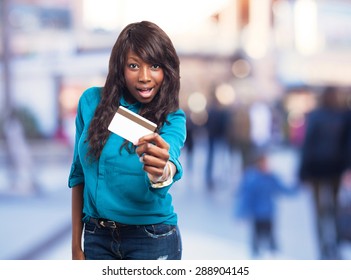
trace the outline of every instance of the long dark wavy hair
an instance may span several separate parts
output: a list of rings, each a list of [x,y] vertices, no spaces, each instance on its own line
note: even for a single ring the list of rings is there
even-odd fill
[[[99,159],[103,148],[110,134],[108,126],[120,104],[120,100],[122,96],[131,98],[132,96],[127,89],[124,74],[124,69],[126,62],[128,52],[132,51],[138,55],[141,59],[150,64],[156,64],[160,65],[164,73],[164,79],[159,91],[155,96],[152,101],[146,104],[142,104],[139,114],[158,125],[157,132],[166,121],[166,116],[170,113],[176,111],[179,107],[180,73],[180,61],[172,42],[166,33],[158,26],[152,22],[142,21],[143,22],[132,23],[126,26],[119,35],[116,42],[113,47],[109,62],[109,69],[105,84],[101,92],[101,99],[90,125],[88,132],[87,140],[90,144],[89,155],[94,159]]]

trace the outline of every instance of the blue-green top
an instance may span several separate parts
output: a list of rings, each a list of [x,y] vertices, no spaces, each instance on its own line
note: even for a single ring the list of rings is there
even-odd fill
[[[186,139],[186,120],[185,113],[180,109],[168,115],[167,120],[159,132],[162,137],[170,146],[170,161],[175,164],[177,170],[173,179],[173,184],[159,189],[152,188],[149,180],[136,153],[130,153],[125,149],[119,149],[125,140],[116,134],[111,133],[103,149],[99,160],[92,161],[87,155],[88,149],[87,135],[90,123],[100,99],[101,87],[93,87],[86,90],[80,98],[77,110],[76,123],[76,133],[73,160],[68,182],[69,187],[74,187],[80,184],[84,184],[84,203],[83,210],[84,216],[83,221],[87,221],[90,217],[97,218],[104,218],[126,224],[137,225],[163,223],[177,225],[177,216],[173,208],[171,195],[168,191],[175,182],[181,178],[183,170],[179,161],[180,153]],[[120,101],[121,105],[136,113],[140,110],[141,103],[128,104],[123,97]]]

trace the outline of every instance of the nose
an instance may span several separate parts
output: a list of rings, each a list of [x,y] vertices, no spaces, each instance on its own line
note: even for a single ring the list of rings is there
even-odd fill
[[[142,67],[140,68],[139,77],[139,82],[141,82],[146,83],[151,81],[151,75],[149,67]]]

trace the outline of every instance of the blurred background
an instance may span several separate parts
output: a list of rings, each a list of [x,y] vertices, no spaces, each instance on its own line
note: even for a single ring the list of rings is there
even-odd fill
[[[236,214],[237,190],[247,162],[247,156],[252,145],[264,147],[268,155],[269,166],[286,185],[300,184],[297,174],[301,148],[305,133],[305,116],[318,106],[318,97],[326,86],[338,87],[338,97],[342,108],[349,111],[351,104],[350,86],[351,60],[351,2],[346,0],[184,0],[172,1],[150,0],[1,0],[0,51],[0,218],[0,259],[70,259],[70,192],[67,181],[71,160],[74,135],[74,122],[78,100],[83,91],[90,86],[103,86],[107,71],[110,51],[120,31],[130,22],[149,20],[155,22],[171,37],[181,59],[181,106],[188,116],[188,138],[181,157],[184,168],[184,177],[172,189],[175,209],[178,213],[184,246],[183,259],[252,259],[250,223]],[[310,187],[302,185],[297,195],[276,197],[277,208],[275,229],[278,249],[275,253],[264,253],[256,258],[295,259],[320,259],[315,223],[316,217]],[[340,259],[351,259],[351,246],[346,238],[340,245]]]

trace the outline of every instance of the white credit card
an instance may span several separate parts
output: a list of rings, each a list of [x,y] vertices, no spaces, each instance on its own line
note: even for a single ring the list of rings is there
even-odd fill
[[[120,105],[108,128],[112,132],[133,143],[136,143],[141,137],[152,133],[156,130],[157,126],[156,124],[137,114],[121,106]]]

